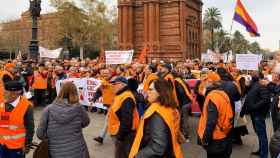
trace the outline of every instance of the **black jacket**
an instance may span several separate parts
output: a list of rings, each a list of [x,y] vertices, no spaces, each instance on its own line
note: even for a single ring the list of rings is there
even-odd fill
[[[177,81],[175,79],[175,86],[176,90],[177,98],[179,102],[179,105],[182,106],[190,103],[191,101],[189,97],[187,95],[185,91],[183,86]],[[187,86],[186,83],[185,85]]]
[[[146,120],[144,128],[144,132],[142,140],[140,146],[139,151],[136,156],[136,158],[173,158],[172,142],[171,138],[171,134],[169,129],[167,125],[164,121],[162,117],[157,113],[155,113],[147,120]]]
[[[273,83],[270,83],[268,86],[268,88],[271,93],[271,111],[273,126],[274,131],[276,131],[280,126],[280,112],[278,107],[280,92],[280,86]]]
[[[262,85],[258,82],[254,82],[250,90],[248,92],[247,96],[246,96],[243,108],[242,108],[240,116],[243,117],[245,113],[246,114],[250,114],[256,116],[260,116],[264,118],[265,118],[269,111],[270,105],[270,93],[267,87],[267,86]]]
[[[198,142],[199,145],[203,145],[203,146],[207,151],[207,153],[211,153],[215,154],[216,153],[220,153],[225,151],[229,149],[227,149],[230,145],[228,144],[231,144],[231,139],[228,138],[230,137],[227,137],[223,139],[217,140],[213,140],[213,132],[217,124],[219,113],[217,108],[215,104],[210,100],[208,104],[207,113],[207,117],[206,126],[202,140],[199,139]],[[214,89],[211,89],[207,91],[207,94],[212,90]],[[217,88],[220,90],[222,90],[223,89]]]
[[[277,158],[278,154],[280,154],[280,128],[278,128],[272,137],[270,143],[270,150],[271,158]]]
[[[234,112],[235,110],[235,102],[240,100],[241,96],[241,95],[238,90],[237,86],[232,82],[234,81],[223,81],[219,82],[221,83],[221,89],[225,91],[225,93],[229,96],[231,103],[231,105]]]
[[[136,107],[135,103],[132,98],[126,98],[128,99],[124,100],[122,104],[120,109],[116,112],[117,117],[118,116],[120,123],[120,127],[118,132],[116,136],[117,140],[122,141],[127,137],[130,136],[136,132],[134,131],[132,131],[133,123],[133,112],[135,107]],[[128,89],[126,86],[125,88],[121,90],[116,94],[119,95],[124,92],[128,90]]]

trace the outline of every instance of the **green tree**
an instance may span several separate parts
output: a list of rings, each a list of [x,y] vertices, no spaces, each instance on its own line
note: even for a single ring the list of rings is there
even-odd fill
[[[203,26],[204,30],[208,31],[210,32],[211,44],[211,49],[214,50],[215,48],[214,34],[216,30],[218,30],[222,28],[221,19],[222,21],[221,13],[219,9],[214,7],[210,8],[208,8],[205,13],[204,16],[203,22]]]
[[[222,29],[221,29],[214,34],[215,40],[215,48],[217,48],[218,49],[220,53],[224,53],[230,51],[231,49],[231,39],[228,33]]]
[[[250,44],[249,47],[249,51],[255,54],[256,54],[259,53],[257,54],[261,53],[261,48],[258,42],[254,42]]]
[[[232,50],[234,54],[247,53],[249,49],[249,41],[247,41],[243,35],[238,31],[235,31],[234,35],[233,33],[232,43],[231,41]]]
[[[116,29],[117,22],[116,21],[116,10],[110,10],[104,2],[100,0],[80,0],[81,4],[79,7],[72,1],[68,0],[51,0],[52,5],[57,8],[58,12],[60,12],[61,17],[59,18],[60,24],[60,29],[61,39],[69,39],[74,47],[80,47],[80,57],[83,58],[84,52],[84,48],[88,52],[95,52],[100,49],[105,47],[110,49],[115,46],[115,42],[113,42],[115,38],[117,30]],[[111,14],[111,11],[114,11],[114,14]]]

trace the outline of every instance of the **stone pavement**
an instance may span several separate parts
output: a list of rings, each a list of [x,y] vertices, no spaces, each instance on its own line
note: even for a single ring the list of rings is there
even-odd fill
[[[99,145],[92,140],[93,137],[97,136],[102,128],[105,117],[103,114],[93,113],[88,113],[91,119],[91,123],[88,127],[84,129],[84,135],[90,152],[91,158],[114,158],[113,153],[114,153],[114,149],[112,141],[110,137],[106,137],[103,145]],[[234,146],[233,151],[232,158],[258,158],[249,154],[258,148],[257,140],[256,136],[252,130],[252,125],[249,123],[248,127],[250,135],[243,137],[243,141],[244,145],[240,146]],[[182,149],[184,153],[184,158],[206,158],[206,154],[204,150],[200,146],[196,145],[196,138],[195,131],[197,126],[198,120],[197,118],[192,118],[190,122],[192,130],[192,137],[191,142],[186,144],[182,145]],[[35,124],[37,125],[43,108],[35,108]],[[272,132],[270,125],[267,130],[269,138]],[[27,155],[27,158],[32,158],[32,152]],[[270,124],[271,126],[271,121],[267,119],[267,125]],[[39,141],[38,140],[35,135],[35,141]]]

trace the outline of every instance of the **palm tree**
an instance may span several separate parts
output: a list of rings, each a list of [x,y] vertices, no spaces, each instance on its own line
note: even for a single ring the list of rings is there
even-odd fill
[[[210,8],[208,8],[205,13],[204,15],[203,24],[204,30],[207,30],[211,32],[211,47],[213,51],[214,49],[214,34],[215,30],[217,30],[221,28],[222,28],[221,19],[222,21],[221,13],[219,9],[214,7]]]

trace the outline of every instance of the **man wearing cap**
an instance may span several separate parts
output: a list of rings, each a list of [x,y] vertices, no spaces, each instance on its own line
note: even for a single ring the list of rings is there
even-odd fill
[[[5,91],[4,95],[5,101],[0,103],[0,158],[24,158],[26,153],[28,152],[32,143],[34,132],[34,123],[33,114],[32,103],[28,101],[25,97],[21,96],[23,87],[18,81],[10,81],[5,84]]]
[[[113,85],[114,91],[116,95],[113,103],[109,110],[108,117],[108,131],[109,133],[113,138],[115,145],[115,158],[127,158],[131,148],[135,135],[136,130],[138,126],[139,120],[139,116],[137,110],[136,104],[136,100],[133,94],[128,88],[128,81],[126,78],[122,77],[117,77],[112,81]]]
[[[6,83],[6,82],[14,80],[14,76],[13,74],[15,66],[15,65],[11,63],[7,63],[5,66],[5,70],[0,74],[0,102],[3,102],[4,100],[4,83]]]

